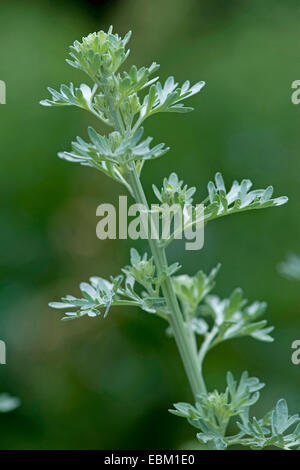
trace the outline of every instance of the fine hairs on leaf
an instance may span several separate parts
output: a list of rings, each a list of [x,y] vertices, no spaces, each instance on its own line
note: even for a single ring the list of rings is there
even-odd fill
[[[149,239],[149,253],[139,253],[135,248],[131,249],[128,265],[121,269],[119,275],[106,279],[93,275],[88,281],[80,284],[81,296],[66,295],[58,302],[51,302],[50,306],[64,311],[63,320],[74,320],[85,316],[96,322],[95,317],[107,317],[114,306],[138,307],[153,316],[159,316],[165,321],[167,334],[175,340],[193,396],[193,403],[176,403],[171,411],[174,415],[185,418],[194,428],[200,449],[223,450],[233,446],[241,446],[256,449],[278,448],[287,450],[300,448],[300,425],[298,415],[290,415],[285,399],[280,399],[263,418],[256,418],[252,411],[264,384],[244,371],[239,379],[227,371],[225,391],[208,391],[203,374],[203,362],[208,352],[222,342],[236,338],[246,337],[265,342],[272,342],[272,328],[263,317],[267,303],[260,301],[247,301],[241,288],[235,288],[225,300],[213,293],[220,264],[207,274],[200,269],[192,276],[180,272],[180,263],[168,264],[165,248],[175,239],[175,232],[166,240]],[[58,91],[49,87],[50,97],[40,102],[45,106],[76,106],[91,113],[101,122],[99,128],[88,127],[87,138],[75,137],[70,149],[59,153],[59,158],[96,169],[123,185],[138,204],[145,206],[150,217],[150,209],[140,180],[145,163],[163,156],[170,149],[163,143],[159,143],[144,134],[143,123],[150,117],[160,113],[185,113],[193,110],[185,101],[201,91],[204,85],[203,80],[191,85],[188,79],[180,86],[171,75],[163,84],[157,75],[159,65],[154,62],[150,66],[123,68],[129,53],[127,46],[131,31],[122,38],[110,27],[108,32],[101,31],[90,34],[71,46],[68,64],[84,73],[89,83],[62,85]],[[264,189],[252,189],[252,182],[246,178],[227,186],[220,172],[209,183],[203,196],[204,222],[236,213],[279,206],[288,202],[286,197],[273,197],[273,186],[268,186]],[[187,186],[174,171],[160,183],[153,184],[153,192],[157,201],[168,206],[193,204],[196,188]],[[293,277],[300,277],[300,262],[293,260]],[[106,136],[99,133],[103,123],[108,129]],[[197,220],[191,219],[188,224],[193,225]]]

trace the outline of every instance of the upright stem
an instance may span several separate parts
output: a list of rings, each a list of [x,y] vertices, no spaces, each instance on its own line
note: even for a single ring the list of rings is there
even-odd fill
[[[209,349],[214,338],[218,332],[218,330],[217,326],[214,326],[211,331],[207,334],[202,344],[198,355],[198,359],[200,366],[201,371],[202,371],[203,363],[205,357]]]
[[[170,323],[181,357],[194,397],[202,393],[206,393],[206,387],[202,375],[196,351],[191,343],[189,333],[185,324],[183,318],[170,278],[167,276],[161,285],[163,294],[166,300],[167,306],[170,312]],[[138,204],[142,204],[149,210],[148,203],[136,169],[135,163],[131,162],[127,168],[127,174],[133,193],[135,199]],[[159,276],[167,271],[168,265],[164,248],[160,247],[158,241],[149,237],[148,240],[157,270]],[[108,105],[110,110],[111,117],[114,123],[115,129],[124,135],[124,126],[119,111],[115,106],[112,97],[107,90]],[[104,87],[106,90],[106,82]]]
[[[163,294],[166,300],[167,306],[170,312],[170,323],[185,369],[193,393],[195,397],[199,394],[206,393],[206,387],[201,373],[197,355],[191,343],[189,333],[185,324],[183,318],[170,278],[166,277],[161,286]],[[132,164],[129,169],[128,176],[133,193],[137,203],[142,204],[149,210],[148,202],[146,198],[138,175],[137,174],[135,164]],[[159,275],[167,271],[168,266],[165,251],[159,244],[157,240],[149,238],[149,243],[157,270]]]

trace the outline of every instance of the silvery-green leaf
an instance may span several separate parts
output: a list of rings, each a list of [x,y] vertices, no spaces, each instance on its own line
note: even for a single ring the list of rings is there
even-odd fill
[[[251,180],[245,179],[240,183],[234,181],[229,191],[227,193],[221,173],[216,173],[214,182],[210,181],[208,184],[208,193],[209,203],[205,207],[205,220],[208,221],[227,214],[239,212],[247,210],[279,206],[286,203],[288,199],[287,197],[273,198],[272,200],[273,188],[274,187],[270,186],[264,190],[256,190],[250,191],[252,184]]]

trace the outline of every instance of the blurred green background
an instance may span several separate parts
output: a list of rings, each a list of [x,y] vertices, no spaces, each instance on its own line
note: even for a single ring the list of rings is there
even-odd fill
[[[200,268],[208,271],[221,260],[222,266],[215,292],[226,297],[234,287],[242,287],[249,300],[267,300],[269,322],[275,325],[275,342],[270,345],[241,338],[220,346],[206,359],[205,371],[209,388],[224,388],[225,372],[230,369],[237,376],[245,369],[268,384],[256,409],[257,414],[265,412],[282,396],[286,397],[293,412],[300,411],[300,368],[291,364],[291,342],[300,338],[300,300],[299,285],[281,278],[276,267],[289,251],[300,252],[299,185],[300,173],[299,140],[300,106],[291,105],[291,82],[300,78],[300,9],[298,1],[259,0],[136,0],[100,2],[72,1],[11,1],[1,0],[0,77],[7,85],[7,104],[0,106],[1,172],[0,338],[7,342],[7,365],[0,367],[0,390],[20,397],[23,406],[13,412],[0,416],[0,449],[154,449],[177,448],[194,437],[194,430],[183,421],[167,413],[172,402],[192,399],[174,342],[166,338],[164,322],[137,310],[113,310],[107,319],[89,319],[62,324],[60,315],[46,305],[66,293],[78,294],[78,283],[95,274],[102,276],[116,275],[127,261],[131,241],[99,241],[96,237],[96,207],[102,202],[117,202],[124,189],[93,170],[70,164],[55,157],[57,152],[68,148],[75,135],[86,137],[86,128],[94,120],[82,111],[70,108],[47,109],[38,105],[39,100],[48,97],[47,86],[56,87],[69,81],[84,82],[86,77],[65,64],[69,44],[92,31],[106,29],[111,23],[120,34],[133,30],[129,64],[148,65],[154,60],[160,62],[162,79],[173,73],[178,80],[206,80],[207,86],[189,102],[196,107],[194,112],[184,116],[168,114],[148,120],[146,132],[171,146],[171,153],[145,167],[142,180],[150,198],[152,182],[160,186],[162,177],[175,170],[190,185],[196,185],[199,202],[206,191],[206,184],[216,171],[222,171],[228,186],[233,179],[252,178],[257,188],[274,184],[276,195],[289,195],[288,206],[224,218],[206,228],[204,250],[186,253],[183,242],[170,247],[169,260],[179,260],[190,275]]]

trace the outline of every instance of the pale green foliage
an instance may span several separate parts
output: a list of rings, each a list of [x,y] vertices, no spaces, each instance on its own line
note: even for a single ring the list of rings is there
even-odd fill
[[[241,431],[238,438],[241,442],[241,444],[249,446],[253,449],[261,449],[273,446],[286,450],[299,450],[300,442],[300,419],[298,415],[289,415],[287,403],[284,399],[280,399],[274,408],[265,415],[262,419],[258,420],[254,417],[251,421],[247,413],[241,414],[242,423],[237,423]],[[290,428],[296,424],[291,431]]]
[[[70,65],[87,73],[92,78],[97,78],[101,79],[107,75],[110,76],[117,71],[120,66],[125,60],[129,53],[129,51],[125,53],[125,47],[129,40],[132,32],[127,33],[123,40],[116,34],[112,34],[112,26],[107,33],[101,31],[89,34],[87,37],[82,38],[82,42],[76,41],[70,47],[70,55],[73,60],[66,60]]]
[[[126,165],[132,161],[136,162],[138,174],[140,174],[144,161],[157,158],[166,153],[170,149],[162,143],[150,148],[151,137],[141,140],[143,133],[143,128],[139,128],[132,136],[128,135],[124,139],[119,132],[115,131],[110,133],[107,137],[99,135],[92,127],[89,127],[88,132],[91,142],[87,143],[79,137],[72,144],[72,152],[59,152],[59,157],[68,161],[80,163],[82,165],[96,168],[117,181],[125,185],[130,192],[131,190],[130,186],[126,180],[124,169]]]
[[[222,450],[238,444],[255,449],[268,448],[272,446],[287,450],[297,448],[300,444],[300,419],[298,415],[289,416],[287,404],[284,399],[279,400],[274,408],[261,419],[249,418],[249,408],[256,403],[259,398],[259,390],[265,386],[258,379],[249,377],[247,372],[243,373],[238,384],[232,374],[227,372],[227,386],[224,393],[214,392],[197,396],[195,406],[185,403],[176,403],[170,413],[187,419],[190,424],[199,430],[197,437],[203,449],[211,449]],[[236,427],[237,434],[224,435],[229,425]],[[295,424],[293,431],[289,429]]]
[[[91,34],[80,42],[76,41],[71,48],[72,61],[67,62],[85,72],[96,82],[92,88],[82,83],[77,89],[73,84],[61,86],[59,92],[49,87],[52,98],[41,101],[41,105],[50,106],[74,105],[90,111],[108,125],[114,127],[111,108],[116,112],[122,135],[118,132],[111,133],[107,138],[100,136],[93,128],[88,129],[91,142],[86,142],[79,137],[72,144],[72,152],[62,152],[58,155],[66,160],[94,167],[129,187],[128,183],[124,177],[126,164],[130,161],[138,162],[137,166],[140,173],[144,161],[162,156],[168,149],[161,143],[150,149],[149,146],[152,139],[148,137],[144,141],[140,141],[144,130],[139,126],[148,117],[159,112],[180,112],[193,110],[183,106],[180,102],[199,92],[204,85],[203,81],[191,87],[187,80],[180,88],[173,77],[169,77],[163,85],[157,82],[158,77],[149,80],[150,76],[158,70],[158,64],[154,63],[148,68],[144,67],[138,69],[133,65],[127,73],[115,74],[128,55],[129,51],[125,52],[125,47],[131,34],[127,34],[123,40],[110,29],[108,33],[101,32]],[[150,86],[149,92],[141,101],[138,93]]]
[[[197,435],[198,440],[208,448],[225,449],[232,438],[224,438],[225,432],[232,417],[236,422],[236,417],[242,416],[249,407],[256,403],[259,398],[259,391],[264,385],[256,378],[249,377],[247,372],[243,373],[238,384],[234,379],[232,374],[228,371],[227,376],[227,386],[224,393],[220,393],[216,390],[211,393],[199,395],[196,400],[195,406],[185,403],[178,403],[174,405],[174,410],[169,411],[178,416],[186,418],[190,424],[200,430]]]
[[[172,173],[168,178],[164,178],[162,187],[160,191],[154,184],[152,186],[154,193],[159,201],[164,204],[171,206],[174,204],[178,204],[182,206],[182,207],[186,204],[190,204],[194,201],[192,197],[196,191],[195,187],[188,188],[187,185],[183,185],[183,181],[180,181],[176,173]]]
[[[80,299],[70,295],[63,297],[60,302],[52,302],[49,304],[52,308],[69,310],[64,315],[63,320],[72,320],[83,316],[94,317],[103,314],[106,316],[112,306],[136,306],[150,313],[156,313],[164,318],[167,314],[165,299],[159,295],[159,290],[162,279],[155,276],[156,269],[152,257],[149,260],[146,253],[142,258],[136,250],[132,248],[131,253],[131,265],[127,266],[122,270],[125,275],[120,275],[108,281],[102,278],[95,276],[91,277],[89,283],[83,281],[80,285],[82,296]],[[140,293],[136,291],[135,286],[137,282],[145,289]],[[170,267],[170,275],[179,268],[176,264]]]
[[[265,313],[266,306],[266,302],[254,302],[247,306],[247,300],[243,298],[243,293],[241,289],[235,289],[228,299],[221,300],[219,297],[213,295],[205,297],[205,302],[201,309],[202,314],[213,317],[215,327],[215,335],[210,347],[213,347],[221,341],[241,336],[250,336],[259,340],[269,342],[274,340],[268,334],[273,330],[273,326],[265,328],[267,321],[265,320],[255,321]]]
[[[300,280],[300,257],[293,253],[290,253],[287,257],[285,261],[279,263],[278,268],[279,272],[286,277],[290,279],[296,280]]]
[[[215,178],[215,182],[211,181],[208,184],[208,196],[201,202],[205,205],[204,218],[205,222],[221,216],[248,210],[279,206],[284,204],[289,200],[285,196],[276,198],[272,198],[273,190],[273,186],[263,189],[249,191],[252,186],[252,182],[248,179],[242,180],[241,184],[235,180],[227,193],[225,184],[221,173],[216,173]],[[188,188],[181,180],[180,182],[176,173],[172,173],[168,178],[164,178],[162,189],[159,191],[157,187],[153,184],[153,191],[160,202],[170,205],[177,203],[182,205],[187,204],[192,204],[194,195],[196,191],[195,187]]]
[[[17,398],[10,395],[6,393],[1,393],[0,396],[0,413],[7,412],[11,411],[20,406],[20,400]]]
[[[248,191],[252,186],[252,182],[248,179],[241,182],[234,181],[229,192],[226,191],[225,184],[221,173],[216,173],[215,178],[215,183],[211,181],[208,184],[208,195],[202,202],[204,210],[197,215],[196,207],[193,203],[194,195],[196,191],[195,187],[188,188],[178,177],[176,173],[172,173],[168,178],[164,178],[161,191],[153,184],[152,187],[155,195],[159,202],[171,206],[178,203],[182,208],[186,203],[192,206],[192,214],[189,218],[187,212],[184,212],[184,221],[182,231],[198,222],[206,223],[219,217],[248,210],[260,209],[279,206],[285,204],[289,198],[284,197],[272,198],[273,190],[272,185],[265,189]],[[170,235],[170,238],[163,243],[165,247],[179,234],[178,230]]]
[[[270,334],[273,328],[266,326],[266,320],[260,319],[266,308],[265,302],[248,303],[240,289],[235,289],[227,300],[212,294],[219,265],[207,275],[201,270],[193,276],[185,274],[178,275],[179,263],[168,265],[165,248],[176,237],[174,232],[167,240],[149,240],[151,256],[139,254],[135,249],[131,249],[130,264],[122,269],[122,274],[107,280],[97,276],[91,277],[89,283],[80,283],[81,295],[80,299],[70,295],[63,297],[61,302],[52,302],[50,306],[67,311],[63,319],[106,316],[112,306],[138,307],[147,312],[163,318],[168,324],[167,331],[175,338],[195,400],[195,405],[183,403],[176,404],[173,413],[186,418],[198,431],[197,436],[203,448],[225,449],[229,446],[239,444],[255,448],[263,448],[271,445],[286,449],[297,446],[299,438],[298,426],[291,434],[285,434],[290,426],[298,421],[298,417],[289,417],[285,401],[280,399],[274,410],[261,420],[250,419],[249,409],[259,399],[259,391],[263,385],[255,378],[249,378],[247,373],[243,373],[239,383],[235,381],[231,373],[227,373],[227,387],[224,393],[207,392],[202,373],[205,356],[213,347],[226,340],[243,336],[248,336],[261,341],[272,341]],[[156,74],[159,67],[155,62],[148,67],[131,66],[128,71],[120,70],[129,53],[126,46],[130,37],[130,32],[122,39],[110,29],[107,33],[102,31],[90,34],[80,42],[76,40],[70,49],[71,60],[67,63],[86,73],[93,82],[92,86],[82,84],[78,87],[61,85],[59,92],[49,88],[51,98],[40,102],[46,106],[76,106],[89,111],[111,129],[105,137],[92,128],[88,129],[88,142],[79,137],[72,143],[72,150],[59,153],[60,158],[97,169],[125,186],[137,202],[149,206],[141,184],[140,177],[144,162],[163,156],[168,150],[164,143],[151,146],[152,138],[143,136],[142,123],[149,117],[160,112],[184,113],[193,109],[182,104],[184,100],[199,92],[205,84],[201,81],[191,86],[189,81],[185,81],[181,87],[171,76],[162,84]],[[234,181],[228,192],[221,174],[217,173],[214,181],[208,183],[208,194],[202,202],[205,211],[199,215],[194,204],[191,216],[184,216],[184,227],[192,226],[202,217],[204,223],[218,217],[248,210],[279,206],[287,201],[286,197],[272,198],[273,188],[251,190],[251,180]],[[184,209],[187,204],[192,204],[196,189],[185,185],[174,172],[164,179],[160,190],[153,184],[154,194],[160,203],[169,206],[177,203]],[[237,434],[226,434],[233,421]]]
[[[247,210],[279,206],[286,203],[288,199],[287,197],[279,197],[272,200],[273,188],[274,187],[270,186],[263,190],[255,190],[249,191],[252,186],[252,182],[248,179],[244,179],[241,183],[234,181],[229,191],[227,193],[223,178],[221,174],[217,173],[215,177],[215,183],[211,181],[208,184],[208,199],[209,201],[205,208],[205,220],[210,220],[224,215]]]
[[[197,308],[200,303],[210,291],[214,288],[215,284],[215,278],[221,266],[220,264],[212,270],[208,276],[203,271],[199,271],[192,277],[187,275],[183,275],[177,276],[173,278],[173,284],[176,294],[182,303],[185,310],[189,316],[195,314]]]

